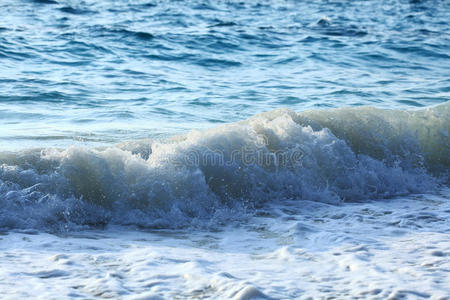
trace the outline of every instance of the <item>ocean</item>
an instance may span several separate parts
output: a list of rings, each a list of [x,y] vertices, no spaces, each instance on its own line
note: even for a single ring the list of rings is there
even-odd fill
[[[425,299],[449,299],[450,295],[450,198],[449,177],[450,155],[450,2],[442,0],[369,0],[365,1],[235,0],[0,0],[0,293],[4,299]]]

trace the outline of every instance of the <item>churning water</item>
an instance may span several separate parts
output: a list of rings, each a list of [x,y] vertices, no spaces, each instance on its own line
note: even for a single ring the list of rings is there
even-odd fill
[[[450,154],[450,2],[436,0],[324,1],[225,1],[1,0],[0,5],[0,228],[5,235],[0,237],[0,292],[8,297],[81,298],[233,298],[237,299],[330,297],[385,298],[417,297],[437,299],[448,296],[450,240],[449,160]]]

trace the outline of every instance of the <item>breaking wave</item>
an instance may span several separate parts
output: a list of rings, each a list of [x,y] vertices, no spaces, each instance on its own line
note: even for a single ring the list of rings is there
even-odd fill
[[[331,203],[391,197],[434,190],[439,184],[448,184],[450,106],[449,102],[438,106],[414,111],[387,110],[368,107],[316,110],[297,113],[286,108],[256,115],[247,120],[202,131],[193,131],[166,141],[139,140],[126,142],[112,147],[94,149],[75,147],[64,149],[30,149],[19,152],[0,152],[0,228],[33,228],[49,230],[61,230],[115,224],[168,228],[226,222],[231,218],[239,217],[240,213],[254,211],[269,201],[282,201],[286,199],[297,199],[300,206],[303,199]]]

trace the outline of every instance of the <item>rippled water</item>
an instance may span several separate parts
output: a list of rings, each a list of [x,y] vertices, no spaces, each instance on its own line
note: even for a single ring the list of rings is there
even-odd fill
[[[103,298],[126,299],[375,299],[447,299],[450,292],[450,191],[448,187],[450,164],[450,1],[441,0],[305,1],[283,0],[215,1],[51,0],[0,0],[0,295],[9,299],[94,299]]]
[[[450,36],[450,2],[437,0],[421,1],[204,1],[137,1],[3,0],[0,4],[0,136],[2,149],[77,145],[103,145],[131,139],[166,137],[192,129],[210,127],[247,118],[256,113],[287,106],[297,111],[314,108],[368,105],[387,108],[413,108],[441,103],[450,99],[449,60]]]

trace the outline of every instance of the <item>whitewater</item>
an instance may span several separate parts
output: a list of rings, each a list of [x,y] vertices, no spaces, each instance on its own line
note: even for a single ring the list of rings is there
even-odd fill
[[[0,294],[2,299],[433,299],[450,299],[450,199],[449,178],[450,155],[449,6],[447,1],[294,1],[211,1],[7,0],[0,2]]]
[[[168,298],[218,298],[251,299],[310,298],[326,294],[338,297],[398,298],[403,297],[444,299],[448,293],[448,254],[450,249],[449,226],[448,154],[449,103],[432,108],[410,111],[383,110],[370,108],[339,109],[298,113],[288,110],[277,110],[255,116],[248,120],[203,131],[196,131],[161,142],[147,140],[126,142],[99,150],[76,147],[2,153],[0,179],[0,226],[6,230],[2,238],[2,290],[6,296],[27,298],[39,295],[43,299],[64,297],[153,299]],[[24,289],[17,279],[30,281],[31,288]]]

